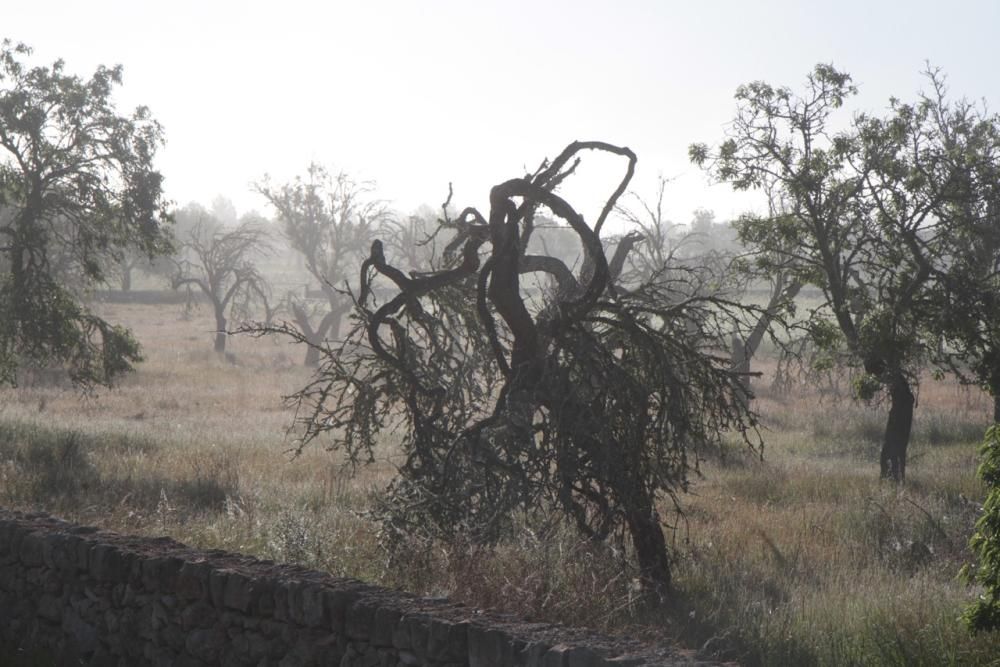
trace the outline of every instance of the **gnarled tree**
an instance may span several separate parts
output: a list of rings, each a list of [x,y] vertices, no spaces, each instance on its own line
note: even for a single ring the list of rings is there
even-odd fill
[[[374,232],[389,215],[383,202],[369,198],[371,184],[355,182],[345,172],[333,176],[321,166],[311,163],[304,178],[300,177],[285,185],[275,186],[267,178],[256,186],[257,192],[264,196],[275,209],[284,234],[293,248],[303,256],[306,268],[317,282],[326,302],[319,313],[320,318],[317,324],[308,301],[293,300],[290,305],[295,322],[308,342],[305,365],[314,366],[318,363],[321,345],[328,335],[338,336],[344,315],[351,309],[351,300],[344,290],[345,284],[353,269],[364,256]]]
[[[228,319],[232,306],[240,301],[268,294],[265,280],[254,264],[255,256],[268,252],[270,248],[266,232],[253,221],[244,222],[234,228],[224,228],[205,212],[196,207],[190,207],[180,215],[194,216],[197,220],[182,241],[181,248],[185,256],[177,265],[177,271],[171,280],[173,289],[192,284],[199,288],[211,302],[216,325],[213,351],[221,355],[225,353]]]
[[[693,289],[685,278],[625,284],[620,276],[625,256],[638,238],[617,245],[609,259],[600,239],[604,226],[632,176],[636,157],[627,149],[600,142],[575,142],[532,174],[501,183],[491,190],[487,214],[470,207],[441,221],[442,234],[450,234],[441,270],[407,274],[397,268],[380,240],[373,242],[362,270],[353,332],[325,357],[314,380],[298,394],[304,444],[325,433],[356,462],[369,456],[382,431],[401,430],[404,458],[378,512],[388,533],[422,533],[445,538],[460,535],[488,544],[501,538],[516,518],[559,510],[595,541],[628,534],[644,581],[659,595],[669,590],[671,571],[661,512],[687,487],[701,448],[732,429],[751,442],[755,421],[741,397],[740,380],[723,354],[732,320],[746,312],[740,306]],[[587,150],[618,155],[626,164],[625,175],[592,224],[556,192]],[[581,245],[583,260],[574,272],[557,257],[527,251],[537,215],[543,213],[570,226]],[[549,276],[556,288],[540,291],[526,274]]]

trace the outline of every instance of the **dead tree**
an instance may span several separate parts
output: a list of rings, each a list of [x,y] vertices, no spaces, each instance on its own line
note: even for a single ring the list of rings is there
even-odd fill
[[[302,255],[306,269],[317,282],[326,302],[322,308],[303,300],[291,300],[290,307],[293,318],[309,343],[304,362],[306,366],[315,366],[319,360],[320,346],[328,336],[336,338],[339,334],[343,317],[351,310],[352,303],[344,288],[349,275],[364,256],[374,232],[389,215],[384,203],[370,197],[373,186],[369,183],[355,181],[343,172],[333,176],[321,165],[311,164],[305,176],[278,187],[266,179],[255,186],[256,191],[265,197],[275,210],[284,234],[293,248]]]
[[[802,287],[802,282],[777,261],[766,274],[757,270],[747,258],[739,255],[738,250],[701,249],[706,233],[693,225],[695,231],[676,233],[676,228],[664,215],[664,201],[669,181],[660,176],[655,199],[650,201],[633,193],[631,198],[635,206],[618,205],[617,212],[643,239],[634,252],[628,247],[626,276],[634,281],[663,280],[681,281],[688,285],[688,290],[699,290],[707,294],[730,293],[734,299],[744,297],[751,282],[770,281],[770,295],[767,303],[759,309],[747,328],[733,331],[730,344],[731,368],[742,377],[745,395],[752,396],[752,378],[751,361],[765,337],[774,325],[782,323],[787,310]],[[784,205],[777,196],[772,194],[769,200],[772,218],[779,215]],[[710,220],[715,217],[710,211],[698,210],[696,216],[702,215]]]
[[[702,449],[733,429],[751,444],[756,422],[740,395],[740,382],[723,353],[732,321],[746,312],[740,305],[691,290],[683,276],[625,286],[618,278],[625,256],[640,238],[618,244],[609,259],[601,241],[602,228],[631,179],[636,159],[631,150],[600,142],[575,142],[532,174],[493,187],[488,215],[470,207],[440,223],[452,235],[442,254],[448,268],[426,273],[404,273],[393,263],[381,241],[375,240],[362,267],[352,333],[325,357],[313,381],[297,394],[303,445],[326,433],[331,447],[347,453],[355,463],[370,458],[382,431],[403,432],[403,461],[376,512],[389,536],[415,534],[492,543],[506,535],[515,518],[560,512],[593,540],[628,536],[642,576],[654,598],[670,591],[671,561],[663,531],[664,511],[674,508]],[[620,156],[627,164],[625,175],[591,225],[556,190],[588,150]],[[583,260],[574,272],[556,257],[527,252],[538,211],[568,224],[581,244]],[[525,289],[527,273],[549,276],[557,288],[542,294]],[[302,336],[291,327],[277,328],[287,334]]]
[[[172,288],[176,289],[186,285],[195,285],[207,296],[212,304],[216,327],[215,331],[214,350],[221,355],[225,353],[227,336],[228,316],[233,305],[244,299],[268,293],[263,276],[259,272],[253,262],[254,256],[269,251],[266,232],[254,224],[244,223],[233,229],[224,228],[203,217],[195,224],[181,244],[187,258],[177,264],[177,271],[171,280]]]

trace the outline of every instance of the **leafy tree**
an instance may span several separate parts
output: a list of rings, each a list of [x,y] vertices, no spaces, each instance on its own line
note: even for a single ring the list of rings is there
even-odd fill
[[[882,280],[877,294],[883,307],[871,310],[880,314],[880,326],[894,326],[880,337],[896,349],[923,345],[920,355],[940,361],[943,356],[962,378],[971,374],[995,395],[1000,393],[1000,330],[994,322],[1000,300],[996,296],[1000,240],[996,210],[1000,156],[996,119],[986,117],[964,100],[954,104],[947,99],[943,76],[936,70],[926,71],[932,93],[920,95],[916,103],[906,104],[894,99],[887,118],[859,117],[856,121],[865,163],[871,166],[866,175],[866,193],[873,209],[870,219],[872,242],[866,265],[895,267],[877,274]],[[901,339],[899,330],[915,332]],[[908,273],[909,281],[899,279]],[[946,345],[936,344],[943,337]]]
[[[935,212],[936,235],[945,248],[930,266],[941,288],[934,294],[938,328],[944,333],[938,358],[964,381],[982,386],[993,396],[995,421],[1000,423],[1000,320],[996,317],[1000,310],[1000,118],[964,100],[947,102],[943,77],[935,70],[928,74],[933,84],[932,94],[922,97],[914,114],[926,117],[942,140],[939,159],[954,165],[951,170],[956,174],[958,195],[945,199]],[[922,235],[913,241],[921,249],[928,241]]]
[[[187,285],[197,286],[211,301],[216,327],[214,350],[220,355],[225,353],[228,322],[233,306],[249,298],[267,296],[267,283],[254,264],[254,257],[270,250],[267,234],[255,220],[245,220],[235,228],[225,228],[200,207],[190,206],[178,215],[179,220],[187,218],[196,220],[182,240],[181,248],[185,256],[177,265],[177,271],[171,282],[174,289]]]
[[[957,165],[941,160],[941,136],[930,131],[928,109],[895,104],[889,118],[861,117],[840,132],[832,130],[833,114],[856,91],[849,76],[826,64],[813,69],[803,96],[756,81],[737,90],[738,111],[725,141],[713,152],[704,145],[691,146],[691,160],[706,167],[714,177],[739,189],[762,188],[777,194],[785,204],[780,215],[744,216],[738,224],[741,240],[756,251],[755,267],[765,274],[785,271],[794,280],[819,287],[827,298],[822,310],[832,314],[833,330],[815,313],[809,327],[814,344],[831,345],[842,339],[853,360],[865,371],[856,386],[859,397],[872,398],[881,388],[887,391],[890,405],[880,458],[882,476],[902,482],[915,402],[913,386],[920,363],[928,357],[934,319],[931,295],[937,287],[932,264],[942,254],[932,227],[936,210],[959,197]]]
[[[686,488],[701,450],[731,428],[749,439],[756,422],[741,394],[740,378],[717,352],[741,306],[696,290],[684,279],[626,283],[620,269],[628,249],[619,242],[611,259],[601,240],[602,229],[633,174],[635,157],[630,150],[599,142],[575,142],[534,173],[499,184],[491,190],[488,215],[468,207],[453,219],[446,212],[440,226],[453,234],[444,253],[446,269],[409,275],[395,267],[381,241],[374,241],[362,267],[354,330],[326,356],[315,378],[297,396],[303,416],[302,446],[324,433],[354,461],[368,460],[383,431],[403,432],[399,477],[391,484],[377,513],[388,535],[462,536],[484,543],[494,543],[511,529],[515,520],[560,511],[593,540],[628,535],[643,578],[651,592],[666,594],[671,582],[670,560],[662,525],[663,506]],[[581,153],[593,150],[617,155],[627,162],[626,174],[591,225],[555,189],[576,169]],[[583,260],[573,271],[558,257],[529,251],[537,215],[544,213],[569,225],[583,249]],[[547,293],[526,289],[528,273],[548,276],[556,286]]]
[[[65,363],[73,380],[85,386],[107,384],[141,358],[138,343],[125,328],[110,324],[90,311],[80,301],[81,288],[103,281],[107,258],[120,258],[133,248],[150,257],[169,249],[160,173],[153,168],[153,158],[162,141],[162,131],[144,106],[125,116],[116,109],[111,96],[121,83],[122,68],[99,67],[89,79],[66,73],[61,59],[50,66],[31,66],[23,61],[32,53],[28,47],[5,40],[0,45],[0,253],[0,382],[15,382],[18,364]]]
[[[343,172],[333,176],[318,164],[310,164],[305,178],[300,177],[287,184],[276,186],[266,179],[255,187],[266,198],[276,211],[285,236],[295,250],[303,255],[306,268],[318,283],[327,303],[319,323],[314,325],[309,306],[303,302],[293,301],[291,305],[296,324],[304,334],[308,342],[305,365],[314,366],[319,362],[320,346],[329,334],[338,335],[343,317],[351,309],[351,299],[344,291],[349,273],[362,259],[375,230],[389,217],[385,204],[369,197],[372,189],[370,184],[356,182]]]
[[[977,522],[975,531],[970,541],[970,546],[978,561],[977,566],[963,568],[962,574],[966,581],[982,585],[985,591],[962,615],[971,632],[1000,631],[1000,421],[987,430],[981,450],[982,460],[978,473],[986,488],[987,494],[982,515]]]

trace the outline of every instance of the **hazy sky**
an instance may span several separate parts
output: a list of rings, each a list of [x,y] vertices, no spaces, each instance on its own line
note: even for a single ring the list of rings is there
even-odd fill
[[[718,141],[734,111],[733,92],[738,85],[756,79],[798,87],[816,62],[830,62],[853,75],[862,92],[853,108],[881,110],[891,95],[911,100],[923,83],[919,74],[926,60],[946,71],[952,92],[1000,106],[1000,0],[827,1],[751,0],[478,2],[473,0],[251,1],[42,0],[4,3],[2,35],[33,46],[38,63],[64,58],[70,71],[87,74],[99,63],[125,66],[121,106],[148,105],[165,128],[168,142],[157,164],[165,174],[168,197],[182,204],[194,199],[206,203],[219,193],[231,198],[240,210],[267,208],[248,188],[268,172],[280,180],[302,172],[311,160],[377,181],[379,193],[404,212],[424,202],[437,207],[454,181],[456,204],[486,206],[489,186],[525,172],[575,139],[598,139],[631,147],[640,157],[635,189],[651,197],[659,173],[673,179],[665,205],[672,220],[688,222],[695,207],[713,208],[721,219],[731,217],[757,201],[732,195],[725,186],[709,187],[703,174],[687,162],[686,146],[693,141]],[[598,170],[568,193],[591,218],[600,197],[615,187],[612,174]]]

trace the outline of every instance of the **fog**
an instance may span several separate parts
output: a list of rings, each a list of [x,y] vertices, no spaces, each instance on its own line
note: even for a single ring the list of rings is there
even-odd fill
[[[830,62],[853,75],[862,92],[856,108],[882,109],[891,95],[908,99],[923,83],[919,74],[926,60],[946,71],[954,91],[1000,100],[1000,81],[991,70],[1000,53],[993,31],[1000,22],[999,6],[987,0],[952,3],[946,13],[932,1],[871,3],[854,0],[823,7],[786,0],[759,3],[569,2],[329,2],[175,2],[168,7],[114,0],[81,3],[57,0],[43,3],[13,3],[4,10],[4,35],[33,46],[38,63],[64,57],[70,70],[84,74],[100,63],[125,65],[121,105],[145,104],[165,127],[168,142],[159,160],[168,196],[181,205],[192,200],[209,203],[219,193],[231,198],[241,212],[265,207],[249,186],[267,173],[285,181],[316,161],[377,182],[380,194],[403,212],[427,203],[436,209],[454,182],[456,204],[486,207],[489,186],[529,170],[573,140],[599,139],[630,147],[640,156],[634,189],[651,192],[660,174],[675,181],[665,203],[668,219],[686,221],[696,207],[710,208],[723,220],[762,202],[709,184],[704,174],[687,163],[686,148],[690,142],[714,140],[731,118],[735,87],[756,78],[796,88],[814,63]],[[579,187],[591,193],[612,180],[605,171]]]

